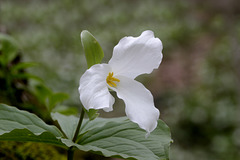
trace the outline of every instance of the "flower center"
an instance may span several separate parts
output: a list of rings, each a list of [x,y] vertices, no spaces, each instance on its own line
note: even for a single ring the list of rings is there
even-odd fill
[[[109,73],[106,79],[107,84],[112,87],[116,87],[117,86],[115,82],[113,81],[120,82],[120,80],[116,78],[113,77],[113,72],[109,72]]]

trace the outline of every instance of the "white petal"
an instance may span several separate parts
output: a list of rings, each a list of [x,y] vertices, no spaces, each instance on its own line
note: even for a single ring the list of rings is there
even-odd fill
[[[113,54],[112,58],[110,59],[109,64],[111,65],[112,69],[116,75],[121,75],[135,79],[134,78],[141,74],[147,73],[151,73],[153,70],[158,68],[161,62],[162,58],[162,43],[160,39],[154,37],[154,33],[151,31],[145,31],[138,37],[125,37],[120,40],[118,44],[114,47]]]
[[[110,93],[107,86],[106,79],[107,76],[111,69],[109,65],[107,64],[97,64],[95,65],[94,65],[84,73],[80,79],[79,94],[80,92],[80,99],[83,105],[87,110],[92,109],[103,109],[106,111],[112,111],[112,106],[115,100],[113,96]]]
[[[102,109],[106,112],[109,112],[113,110],[113,107],[112,107],[115,101],[115,98],[110,94],[109,93],[110,98],[109,96],[110,100],[109,103],[109,107],[106,107]]]
[[[125,77],[121,76],[115,77],[121,80],[120,81],[119,83],[118,83],[116,88],[110,87],[117,92],[117,96],[122,99],[125,103],[126,107],[125,109],[127,117],[132,121],[138,124],[140,128],[146,130],[148,134],[154,130],[155,129],[157,125],[157,121],[159,118],[160,113],[159,111],[154,105],[153,97],[149,90],[148,90],[140,83],[130,78]]]

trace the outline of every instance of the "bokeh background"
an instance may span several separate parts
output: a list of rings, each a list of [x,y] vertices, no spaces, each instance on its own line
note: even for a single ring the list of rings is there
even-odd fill
[[[146,1],[134,0],[100,0],[96,1],[78,0],[0,0],[0,32],[8,34],[18,42],[19,50],[19,62],[37,62],[38,66],[25,70],[27,72],[40,77],[53,92],[64,92],[70,95],[61,105],[73,108],[81,106],[77,89],[80,77],[87,68],[85,59],[79,36],[82,30],[89,30],[96,38],[102,47],[105,54],[103,62],[107,62],[111,57],[113,48],[123,36],[139,36],[143,30],[151,30],[162,40],[164,48],[163,53],[164,57],[159,69],[154,71],[151,75],[144,75],[137,78],[154,94],[156,107],[161,111],[161,119],[165,121],[170,128],[174,142],[171,146],[170,155],[170,160],[235,160],[240,159],[240,51],[240,4],[238,0],[210,0],[206,1],[196,0],[170,0],[150,0]],[[124,103],[119,99],[114,107],[115,111],[108,113],[101,112],[101,116],[106,117],[124,116]],[[2,102],[12,104],[3,92],[0,96]],[[32,148],[30,143],[19,150],[23,153],[25,148]],[[41,109],[30,109],[37,111],[40,115]],[[84,159],[95,159],[90,156]],[[27,83],[28,88],[33,84]]]

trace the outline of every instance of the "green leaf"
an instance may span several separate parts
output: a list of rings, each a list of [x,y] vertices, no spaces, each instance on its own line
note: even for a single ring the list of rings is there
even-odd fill
[[[51,115],[52,119],[58,122],[58,123],[62,130],[65,134],[68,139],[73,139],[77,125],[78,125],[79,118],[75,116],[72,115],[68,116],[62,114],[57,112],[53,113],[52,111]],[[85,133],[97,127],[101,127],[103,126],[110,121],[112,122],[115,121],[117,122],[121,120],[125,120],[126,118],[127,117],[122,117],[120,118],[116,118],[107,120],[107,119],[102,118],[98,118],[94,121],[89,120],[87,119],[83,119],[83,121],[81,129],[81,133],[79,133],[80,136]]]
[[[39,83],[39,81],[29,81],[31,82],[31,86],[32,86],[31,90],[38,99],[42,104],[47,105],[47,98],[53,94],[51,90],[46,86],[42,83]]]
[[[89,111],[85,110],[85,111],[87,114],[89,118],[89,120],[93,120],[99,116],[98,110],[93,109],[89,109]]]
[[[66,139],[61,141],[69,147],[74,146],[81,150],[85,151],[89,151],[109,157],[118,157],[126,159],[151,160],[165,160],[169,159],[169,151],[170,143],[172,142],[169,128],[163,121],[159,120],[157,128],[152,132],[148,138],[145,137],[146,132],[138,127],[138,125],[130,121],[125,117],[123,118],[116,118],[110,119],[98,118],[93,121],[85,121],[81,129],[81,135],[79,135],[78,144],[77,145]]]
[[[55,93],[51,95],[50,94],[48,101],[49,99],[48,108],[50,112],[58,103],[60,103],[65,100],[69,98],[69,95],[65,93],[57,92],[59,93]]]
[[[39,77],[32,74],[26,73],[22,72],[24,73],[17,73],[12,75],[12,78],[17,79],[33,79],[40,82],[43,82],[43,80]]]
[[[41,142],[59,146],[65,148],[67,147],[61,142],[61,137],[62,139],[63,135],[59,129],[57,127],[50,125],[47,124],[34,114],[24,111],[18,110],[17,108],[9,106],[4,104],[0,104],[0,141],[6,140],[17,141],[24,141]]]
[[[43,132],[40,134],[39,135],[33,132],[31,132],[27,129],[13,129],[11,132],[0,135],[0,141],[11,141],[28,142],[34,142],[45,143],[57,146],[64,148],[67,148],[67,146],[61,142],[61,139],[57,138],[52,134],[49,132]]]
[[[92,65],[97,64],[101,62],[104,55],[103,51],[100,45],[93,35],[89,32],[87,30],[83,30],[85,31],[82,31],[80,36],[81,38],[81,40],[85,54],[88,66],[89,69]]]
[[[14,72],[12,73],[17,72],[20,70],[25,69],[31,67],[37,66],[39,64],[32,62],[23,62],[16,64],[11,68],[11,72]]]
[[[53,108],[52,112],[54,113],[57,112],[64,115],[77,115],[78,113],[78,109],[76,107],[72,107],[63,105],[58,105],[54,108]]]
[[[52,119],[57,121],[60,126],[62,130],[65,134],[68,139],[72,140],[74,136],[76,128],[78,124],[78,118],[74,116],[66,116],[56,112],[57,113],[51,113],[51,115]]]
[[[4,65],[4,66],[14,59],[17,55],[18,47],[17,42],[11,37],[5,34],[0,33],[0,54],[1,52],[0,57],[0,63]]]
[[[111,122],[117,122],[115,123],[127,121],[129,119],[126,117],[119,117],[117,118],[97,118],[93,121],[84,119],[83,122],[81,129],[80,135],[93,129],[98,127],[102,127],[108,123]]]

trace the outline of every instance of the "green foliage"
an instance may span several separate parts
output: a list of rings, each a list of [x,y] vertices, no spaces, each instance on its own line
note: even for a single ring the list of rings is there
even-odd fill
[[[30,67],[34,67],[39,65],[38,64],[33,62],[20,62],[22,63],[15,64],[11,69],[12,72],[16,72],[20,70],[26,69]]]
[[[36,81],[42,82],[42,80],[38,77],[32,74],[27,73],[26,70],[30,67],[36,66],[36,63],[30,63],[22,62],[21,59],[21,53],[19,52],[19,48],[16,41],[11,37],[7,35],[3,34],[0,34],[0,84],[1,82],[0,89],[0,102],[3,103],[3,102],[11,105],[20,106],[25,109],[31,110],[35,110],[37,112],[42,113],[41,107],[33,109],[31,105],[35,103],[35,98],[29,91],[28,84],[29,86],[29,81],[33,79]],[[41,118],[42,117],[46,117],[42,114]]]
[[[53,108],[52,112],[54,112],[52,113],[56,112],[66,115],[77,115],[78,113],[78,108],[76,107],[71,107],[64,105],[58,105],[57,107]]]
[[[66,156],[62,153],[59,152],[63,150],[58,150],[52,146],[47,144],[39,143],[26,142],[26,143],[11,141],[2,141],[0,142],[1,148],[0,156],[1,160],[27,160],[25,159],[34,160],[53,160],[51,159],[65,160],[66,158]]]
[[[57,121],[61,128],[63,132],[66,136],[68,139],[72,140],[74,136],[76,128],[78,124],[78,118],[74,116],[65,116],[61,114],[56,112],[57,113],[51,113],[52,119]]]
[[[55,93],[50,89],[44,85],[43,80],[36,76],[27,72],[26,69],[37,66],[39,65],[37,63],[29,62],[21,62],[21,55],[18,47],[16,42],[13,38],[9,36],[4,34],[0,34],[0,80],[1,84],[0,89],[1,89],[0,96],[0,102],[4,102],[8,104],[17,106],[22,108],[27,109],[39,114],[42,117],[49,120],[49,112],[55,107],[65,100],[69,98],[68,94],[59,92]],[[68,111],[70,108],[66,108],[64,112]],[[48,109],[48,112],[45,112],[46,109]]]
[[[48,107],[50,111],[59,103],[69,98],[69,95],[65,93],[62,93],[58,92],[60,93],[55,93],[50,96],[49,99],[49,103]]]
[[[0,64],[4,66],[5,66],[14,59],[17,55],[18,47],[17,43],[14,39],[7,35],[0,33]]]
[[[98,110],[93,109],[89,109],[89,111],[85,110],[85,111],[87,114],[89,118],[89,120],[93,120],[99,116]]]
[[[27,142],[28,143],[24,143],[21,147],[18,147],[17,151],[20,157],[21,155],[22,159],[26,159],[41,160],[51,160],[55,159],[60,160],[66,160],[66,156],[63,155],[58,152],[53,146],[41,143],[37,143]]]
[[[85,54],[88,66],[89,69],[92,65],[97,64],[101,62],[103,57],[104,57],[104,54],[102,49],[98,42],[92,34],[86,30],[85,30],[81,32],[81,40]]]
[[[97,127],[84,135],[79,142],[79,143],[87,148],[96,152],[101,151],[106,156],[120,156],[127,159],[134,158],[140,160],[150,159],[148,160],[168,159],[169,149],[171,140],[170,135],[169,129],[160,119],[158,122],[158,127],[151,134],[147,139],[145,136],[146,132],[142,130],[135,124],[126,119],[121,121],[115,122],[110,122],[106,124],[102,127]]]
[[[65,133],[66,137],[64,137],[64,134],[54,126],[48,125],[35,115],[3,104],[0,104],[0,141],[26,141],[46,143],[65,148],[73,146],[81,150],[94,152],[109,157],[120,157],[128,159],[134,159],[145,160],[146,158],[152,160],[164,159],[164,160],[169,158],[169,147],[171,142],[172,142],[169,129],[163,121],[159,120],[157,128],[153,131],[149,137],[145,138],[146,132],[138,127],[138,125],[129,121],[126,117],[122,118],[115,118],[111,119],[97,118],[93,121],[84,121],[77,140],[77,144],[72,142],[72,138],[75,132],[75,128],[79,118],[72,116],[67,116],[56,113],[52,114],[53,119],[57,120],[63,132]]]
[[[77,140],[78,145],[71,142],[71,140],[75,132],[75,128],[78,122],[78,118],[71,116],[65,116],[55,112],[52,116],[55,120],[57,120],[62,129],[70,140],[64,139],[61,141],[68,146],[74,146],[81,150],[86,151],[91,151],[95,153],[101,154],[107,157],[119,157],[127,159],[134,159],[143,160],[147,159],[151,160],[168,159],[169,149],[171,141],[172,142],[169,129],[163,121],[159,120],[157,128],[152,132],[148,138],[145,137],[146,132],[138,127],[137,125],[129,121],[126,117],[106,119],[102,118],[97,118],[93,121],[85,120],[84,121]]]
[[[1,75],[0,73],[0,78],[5,78],[1,76],[4,76],[9,78],[9,81],[13,81],[16,79],[29,79],[34,78],[39,80],[40,78],[37,77],[31,74],[27,74],[22,71],[25,69],[31,67],[36,66],[36,63],[26,63],[15,61],[18,59],[19,53],[19,48],[16,41],[11,37],[7,35],[3,34],[0,33],[0,67],[2,71]]]
[[[0,139],[1,141],[5,140],[18,141],[27,141],[38,142],[49,143],[55,145],[64,147],[60,141],[59,138],[64,136],[63,135],[55,126],[48,125],[43,121],[35,115],[28,112],[19,110],[14,107],[12,107],[2,104],[0,104],[0,136],[1,134]]]
[[[158,126],[156,130],[154,130],[148,138],[145,138],[146,131],[139,129],[139,127],[125,118],[117,118],[116,120],[112,119],[98,119],[98,118],[93,121],[93,129],[89,131],[83,133],[83,134],[78,142],[79,145],[73,144],[68,140],[62,141],[68,146],[75,146],[81,150],[86,151],[91,151],[95,153],[101,154],[107,157],[119,157],[127,159],[134,159],[143,160],[147,159],[152,160],[160,160],[158,159],[164,160],[169,159],[168,154],[169,156],[169,146],[172,141],[170,135],[169,129],[160,119],[158,122]],[[94,121],[99,121],[104,125],[96,125]]]
[[[61,92],[59,92],[55,93],[42,83],[35,83],[37,84],[32,84],[32,93],[37,97],[40,102],[46,106],[49,112],[50,112],[59,104],[65,100],[69,98],[69,95],[65,93]]]

